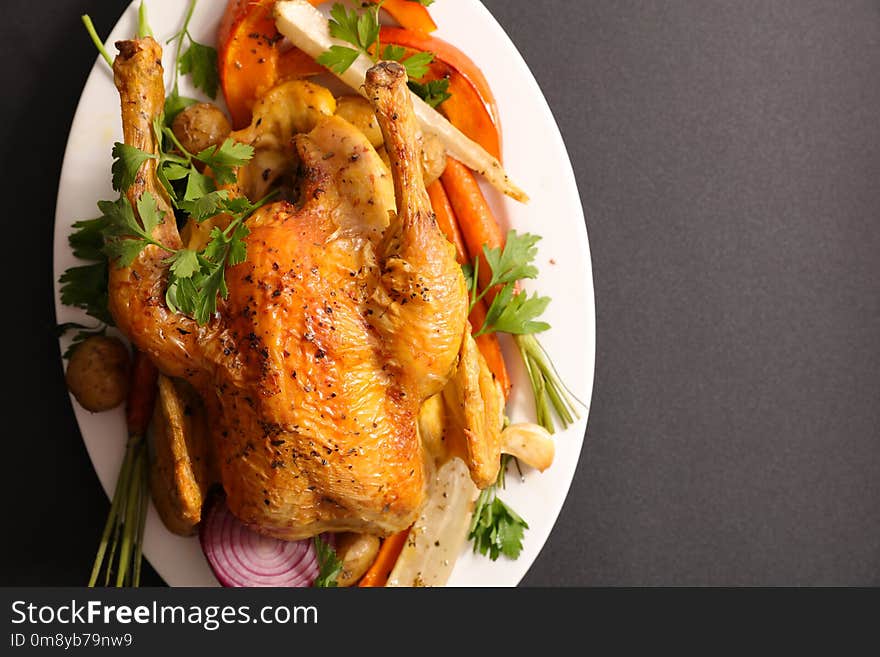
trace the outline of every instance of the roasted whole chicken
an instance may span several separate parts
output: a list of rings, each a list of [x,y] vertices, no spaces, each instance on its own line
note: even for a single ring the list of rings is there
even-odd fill
[[[228,298],[219,302],[217,315],[205,326],[166,307],[167,253],[155,245],[145,249],[129,268],[111,268],[109,307],[118,326],[140,350],[147,352],[165,375],[189,381],[203,400],[210,430],[210,459],[231,511],[254,530],[290,541],[329,531],[353,531],[384,535],[407,528],[419,514],[433,462],[420,437],[418,419],[423,402],[459,381],[459,361],[471,343],[466,285],[452,248],[436,225],[424,184],[419,140],[403,67],[385,61],[371,69],[364,84],[384,138],[391,174],[363,132],[314,103],[286,128],[299,132],[281,140],[280,151],[288,151],[297,174],[297,202],[277,201],[264,206],[248,219],[247,261],[227,269]],[[163,110],[164,92],[160,46],[150,38],[120,42],[114,72],[121,99],[125,143],[151,153],[158,152],[151,122]],[[166,219],[154,230],[153,239],[175,249],[182,243],[168,196],[156,176],[156,161],[147,161],[127,194],[132,204],[147,190],[155,196]],[[479,462],[468,461],[478,485],[487,486],[497,473],[501,405],[496,404],[497,426],[478,438],[469,434],[461,446],[462,455],[480,452]],[[258,184],[261,177],[242,170],[240,186]]]

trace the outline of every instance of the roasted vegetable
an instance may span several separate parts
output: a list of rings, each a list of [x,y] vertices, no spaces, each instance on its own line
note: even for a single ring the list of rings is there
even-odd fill
[[[448,120],[413,93],[412,100],[416,116],[422,128],[438,135],[449,155],[456,158],[485,177],[487,181],[503,193],[521,202],[527,202],[528,196],[508,176],[498,159],[488,152],[479,144],[467,137]],[[284,0],[276,3],[275,8],[277,28],[295,45],[313,57],[318,57],[335,45],[341,45],[341,41],[332,37],[326,18],[305,0]],[[354,89],[364,93],[362,89],[367,69],[373,64],[368,57],[361,54],[344,73],[337,75],[340,79]]]
[[[420,515],[410,531],[408,539],[387,582],[388,587],[417,586],[442,586],[446,584],[465,541],[470,524],[474,501],[479,493],[470,478],[467,466],[459,458],[453,458],[438,468],[429,485],[428,497]]]
[[[175,118],[172,124],[172,129],[176,138],[189,153],[196,154],[212,146],[220,146],[232,130],[230,123],[225,114],[215,105],[208,103],[197,103],[182,110]]]
[[[338,587],[346,587],[355,585],[367,571],[376,559],[380,546],[380,539],[374,535],[359,533],[346,532],[336,535],[336,553],[342,564],[342,569],[336,581]]]
[[[506,427],[501,434],[501,453],[512,455],[522,462],[541,471],[546,470],[552,464],[555,453],[555,445],[549,432],[542,426],[531,423],[518,423]]]
[[[166,527],[175,534],[188,535],[193,533],[201,519],[202,507],[209,483],[208,439],[205,412],[199,395],[185,382],[160,375],[158,403],[155,408],[149,441],[150,471],[150,488],[154,503]]]
[[[83,408],[92,412],[100,412],[115,408],[125,400],[129,386],[130,357],[126,346],[117,338],[103,335],[95,335],[86,339],[75,348],[70,358],[66,374],[67,387]]]

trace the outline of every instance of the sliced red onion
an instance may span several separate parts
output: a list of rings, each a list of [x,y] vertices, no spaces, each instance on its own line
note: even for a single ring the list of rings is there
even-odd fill
[[[313,540],[285,541],[261,535],[249,529],[230,512],[222,496],[218,496],[210,505],[201,523],[200,536],[201,546],[212,569],[220,583],[226,587],[310,587],[320,572]]]

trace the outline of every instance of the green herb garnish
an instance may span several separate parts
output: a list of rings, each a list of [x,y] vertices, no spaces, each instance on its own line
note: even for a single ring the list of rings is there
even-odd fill
[[[347,43],[354,47],[335,45],[317,57],[317,62],[338,74],[345,73],[360,55],[365,55],[377,63],[381,59],[400,62],[406,68],[410,89],[431,106],[435,108],[450,97],[448,91],[449,81],[444,79],[431,81],[423,84],[415,82],[428,74],[430,65],[436,57],[432,52],[418,52],[406,57],[406,49],[393,43],[381,48],[379,14],[382,4],[381,2],[360,12],[356,9],[347,9],[344,5],[336,3],[331,10],[329,24],[330,35]]]
[[[319,536],[315,536],[314,540],[317,556],[319,568],[319,574],[313,584],[313,587],[322,588],[334,588],[338,586],[337,580],[343,569],[342,561],[338,557],[333,547]]]
[[[481,260],[477,258],[470,264],[464,266],[463,270],[471,297],[471,309],[491,291],[496,288],[496,293],[487,311],[483,325],[477,329],[475,336],[496,332],[512,334],[527,369],[535,400],[538,423],[553,434],[555,429],[551,406],[565,429],[578,415],[575,405],[577,401],[564,385],[546,353],[533,334],[550,329],[550,324],[538,320],[550,302],[550,298],[515,290],[517,281],[537,278],[538,270],[534,264],[539,236],[526,233],[521,235],[512,230],[508,233],[504,249],[483,247],[483,254],[490,269],[491,276],[486,286],[480,291],[479,277]]]
[[[496,483],[482,491],[477,501],[469,531],[468,538],[474,542],[473,550],[483,555],[488,555],[493,562],[503,555],[516,560],[522,551],[522,541],[528,525],[523,519],[497,496],[498,488],[504,488],[504,482],[507,465],[511,457],[504,454]]]

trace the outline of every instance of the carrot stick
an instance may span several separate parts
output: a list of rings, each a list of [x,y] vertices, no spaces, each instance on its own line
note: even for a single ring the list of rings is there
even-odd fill
[[[438,226],[448,240],[456,249],[456,261],[461,265],[468,262],[467,250],[463,242],[461,233],[455,215],[441,181],[437,180],[427,187],[428,194],[435,214]]]
[[[501,386],[505,399],[509,397],[512,385],[496,333],[488,333],[476,337],[475,341],[491,372]],[[487,309],[484,300],[480,300],[474,307],[469,318],[473,331],[479,331],[485,321]]]
[[[156,398],[158,372],[150,357],[135,348],[134,353],[134,364],[132,370],[126,410],[127,427],[130,435],[144,435],[151,419]]]
[[[358,587],[384,587],[408,538],[409,528],[384,539],[375,560],[369,569],[360,580]]]
[[[487,286],[491,278],[491,270],[483,253],[483,246],[490,248],[500,248],[504,246],[505,238],[481,190],[473,173],[463,164],[452,158],[448,158],[446,168],[441,177],[442,183],[459,224],[464,243],[471,258],[479,257],[479,281],[482,287]],[[487,297],[490,301],[495,296],[491,290]]]
[[[457,260],[461,265],[469,261],[466,248],[463,242],[459,224],[442,184],[438,181],[434,181],[427,189],[436,217],[438,226],[450,242],[455,246]],[[477,346],[484,357],[491,372],[501,385],[506,399],[509,395],[511,384],[510,378],[506,368],[498,339],[495,334],[485,334],[476,338]],[[480,300],[474,307],[470,315],[471,326],[474,331],[478,331],[483,325],[486,315],[486,308],[484,300]]]

